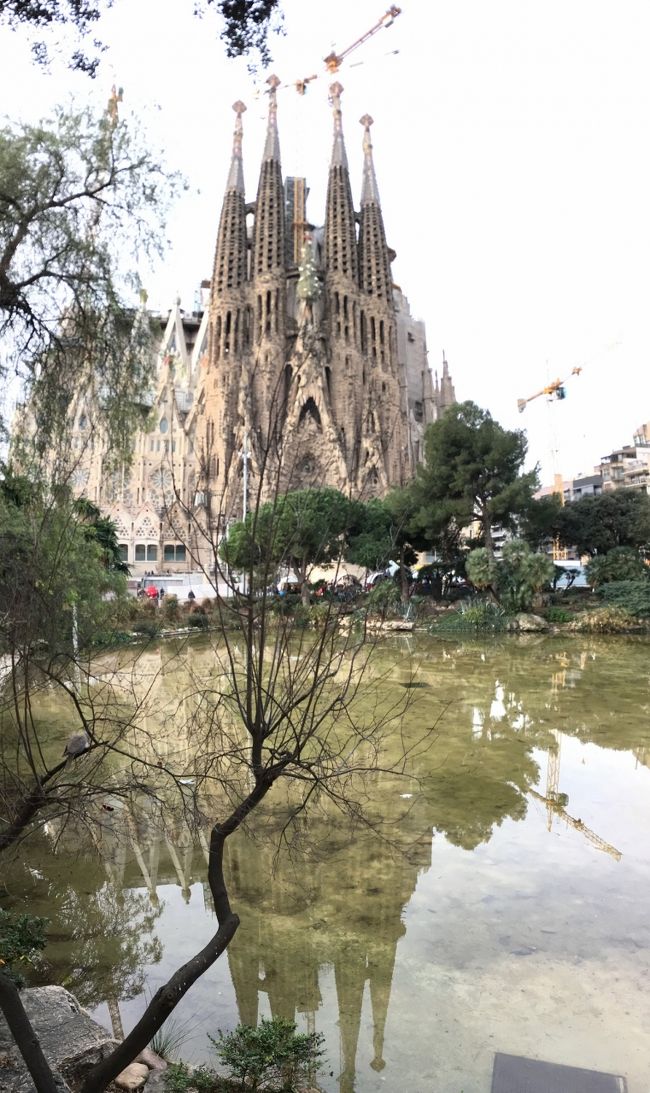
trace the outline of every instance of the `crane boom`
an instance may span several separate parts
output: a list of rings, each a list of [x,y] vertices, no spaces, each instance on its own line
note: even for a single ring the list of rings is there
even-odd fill
[[[329,73],[333,74],[337,73],[344,59],[352,52],[360,46],[382,28],[391,26],[395,18],[401,14],[401,9],[395,5],[391,5],[378,22],[339,54],[334,51],[324,58],[325,64]]]
[[[561,400],[565,398],[565,384],[568,378],[580,375],[583,367],[577,366],[572,369],[569,377],[554,380],[528,398],[517,400],[518,409],[521,414],[525,409],[527,404],[542,396],[546,395],[551,399]]]
[[[597,849],[609,854],[617,861],[622,858],[622,852],[607,842],[586,826],[581,819],[576,819],[568,814],[565,809],[557,801],[545,796],[530,788],[529,793],[536,799],[545,804],[548,809],[566,821],[569,826],[582,833],[589,842]]]

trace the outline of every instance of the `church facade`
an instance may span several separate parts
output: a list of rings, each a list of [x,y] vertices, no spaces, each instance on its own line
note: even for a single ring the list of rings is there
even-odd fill
[[[270,77],[268,125],[255,202],[246,201],[242,154],[244,104],[236,103],[232,157],[221,212],[211,282],[203,282],[201,307],[188,314],[177,303],[165,319],[159,318],[161,334],[155,389],[151,393],[147,426],[133,438],[133,461],[128,469],[106,471],[100,431],[91,427],[96,415],[83,394],[73,411],[72,452],[74,488],[101,506],[117,523],[123,555],[135,573],[194,568],[200,551],[195,527],[203,527],[206,541],[240,513],[253,496],[325,484],[364,500],[410,480],[421,457],[424,431],[456,398],[445,358],[440,383],[428,367],[424,324],[411,317],[407,299],[391,279],[392,251],[387,243],[373,160],[370,116],[362,117],[363,182],[358,212],[353,202],[342,123],[341,86],[335,82],[330,89],[334,127],[324,222],[320,227],[307,221],[305,178],[282,178],[275,77]]]

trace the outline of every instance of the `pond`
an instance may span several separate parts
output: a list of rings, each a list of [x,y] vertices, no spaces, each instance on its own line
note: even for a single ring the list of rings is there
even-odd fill
[[[228,846],[227,873],[241,927],[226,955],[195,985],[176,1012],[185,1038],[181,1054],[192,1061],[210,1060],[209,1034],[274,1013],[325,1034],[327,1065],[318,1082],[327,1093],[371,1093],[383,1090],[489,1093],[495,1051],[624,1075],[631,1093],[646,1093],[650,1059],[650,917],[646,909],[650,864],[650,642],[645,639],[540,637],[458,642],[421,635],[387,642],[380,648],[386,686],[414,699],[403,717],[405,735],[435,724],[434,745],[416,754],[406,775],[376,774],[367,788],[369,810],[383,821],[379,830],[350,829],[342,818],[324,808],[312,813],[291,853],[279,851],[274,811]],[[214,933],[215,921],[206,879],[206,844],[179,821],[162,832],[133,819],[118,838],[116,820],[108,812],[102,837],[93,841],[81,827],[60,834],[54,824],[32,840],[4,870],[5,906],[50,918],[47,962],[40,979],[67,985],[102,1023],[130,1029],[151,993]]]

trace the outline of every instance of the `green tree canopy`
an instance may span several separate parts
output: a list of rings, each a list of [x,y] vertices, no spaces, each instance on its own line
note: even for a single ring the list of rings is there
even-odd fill
[[[486,549],[493,555],[491,527],[494,523],[510,525],[516,515],[525,511],[537,482],[537,471],[522,473],[527,447],[525,434],[520,430],[509,431],[502,428],[488,413],[469,401],[450,407],[440,419],[428,427],[425,439],[425,462],[418,470],[416,493],[420,504],[419,519],[422,525],[440,529],[451,521],[462,527],[476,520],[481,524]]]
[[[644,492],[626,489],[608,491],[596,497],[587,497],[564,506],[560,515],[558,530],[561,542],[566,546],[575,548],[579,554],[597,555],[606,553],[617,547],[628,547],[638,551],[650,549],[650,498]]]
[[[292,569],[301,585],[305,583],[309,567],[315,564],[325,564],[341,554],[345,537],[354,519],[354,509],[352,504],[341,492],[329,487],[293,491],[263,505],[255,512],[249,513],[245,520],[232,526],[221,549],[221,555],[225,562],[234,569],[246,570],[261,569],[265,582],[270,573],[270,568],[277,569],[281,564]]]
[[[42,452],[67,425],[71,403],[80,392],[88,391],[100,402],[103,431],[111,444],[128,451],[134,420],[140,418],[153,371],[152,334],[143,312],[133,308],[138,265],[144,255],[160,252],[164,239],[162,218],[176,185],[127,121],[118,118],[116,99],[109,110],[97,118],[90,110],[60,111],[36,125],[5,123],[0,129],[0,332],[5,348],[5,360],[22,378],[32,421],[24,424]]]

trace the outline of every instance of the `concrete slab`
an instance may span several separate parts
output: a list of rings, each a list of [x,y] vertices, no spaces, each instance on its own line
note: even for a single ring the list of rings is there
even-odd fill
[[[604,1073],[521,1057],[497,1053],[494,1062],[492,1085],[492,1093],[627,1093],[627,1083],[623,1077]]]

